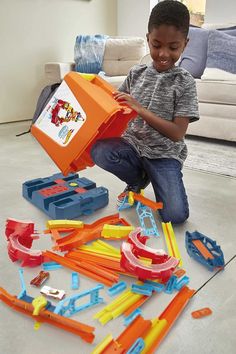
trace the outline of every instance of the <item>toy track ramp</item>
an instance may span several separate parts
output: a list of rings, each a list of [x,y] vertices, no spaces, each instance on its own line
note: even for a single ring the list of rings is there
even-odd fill
[[[28,316],[30,316],[35,320],[53,325],[64,330],[75,334],[79,336],[88,343],[92,343],[94,339],[94,327],[89,326],[82,323],[64,317],[44,309],[44,310],[40,311],[39,315],[35,316],[33,314],[34,309],[32,304],[18,299],[14,296],[10,294],[4,289],[0,287],[0,300],[17,311],[22,313]]]
[[[71,174],[65,178],[62,174],[55,174],[49,177],[42,178],[26,181],[23,185],[23,195],[25,198],[43,211],[53,219],[73,219],[81,215],[87,215],[92,213],[96,210],[105,206],[108,204],[108,190],[103,187],[96,187],[96,184],[87,178],[79,178],[79,174]]]
[[[65,76],[64,80],[55,93],[35,123],[32,127],[31,132],[47,152],[65,176],[71,172],[76,172],[94,164],[90,157],[90,153],[91,147],[97,139],[101,139],[120,136],[126,128],[128,121],[136,116],[136,112],[130,109],[126,109],[114,100],[112,93],[115,89],[99,76],[88,74],[80,74],[75,72],[71,72]]]

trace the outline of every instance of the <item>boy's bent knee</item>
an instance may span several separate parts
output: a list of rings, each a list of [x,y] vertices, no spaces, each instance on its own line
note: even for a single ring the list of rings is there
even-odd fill
[[[185,210],[179,210],[174,211],[162,210],[160,212],[161,217],[164,223],[165,222],[170,222],[173,224],[181,224],[185,222],[188,219],[189,215],[189,210],[187,209]]]

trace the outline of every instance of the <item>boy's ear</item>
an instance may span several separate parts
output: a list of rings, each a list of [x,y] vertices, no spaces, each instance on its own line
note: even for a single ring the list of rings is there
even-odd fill
[[[149,42],[149,33],[147,33],[146,36],[147,42]]]

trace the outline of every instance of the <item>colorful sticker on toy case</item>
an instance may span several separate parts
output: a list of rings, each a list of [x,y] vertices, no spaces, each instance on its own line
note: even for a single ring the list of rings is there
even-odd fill
[[[46,134],[56,142],[62,146],[66,146],[70,142],[73,137],[79,130],[86,121],[86,115],[84,111],[77,100],[67,84],[63,81],[40,115],[35,124],[38,128]]]

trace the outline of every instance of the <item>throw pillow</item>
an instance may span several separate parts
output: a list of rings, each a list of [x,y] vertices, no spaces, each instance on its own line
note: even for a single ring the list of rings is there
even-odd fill
[[[195,78],[200,78],[204,70],[206,65],[208,40],[209,30],[196,27],[190,27],[189,32],[189,41],[180,59],[179,66],[189,71],[191,75]]]
[[[236,37],[233,36],[220,31],[215,30],[210,32],[208,40],[208,47],[206,67],[203,74],[201,78],[204,80],[236,80]]]
[[[105,49],[106,39],[109,37],[105,35],[96,34],[98,35],[77,35],[74,50],[75,71],[83,73],[91,73],[98,74],[102,69],[103,58]]]

